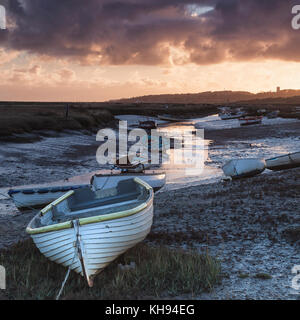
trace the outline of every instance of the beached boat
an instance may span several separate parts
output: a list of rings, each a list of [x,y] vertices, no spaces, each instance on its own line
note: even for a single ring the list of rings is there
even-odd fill
[[[244,112],[240,111],[236,112],[228,112],[220,113],[219,116],[222,120],[226,120],[239,119],[239,118],[244,116],[245,114]]]
[[[266,166],[266,164],[264,160],[258,159],[234,159],[236,160],[231,160],[222,167],[224,174],[233,178],[233,179],[237,179],[242,178],[254,176],[261,173],[265,170]]]
[[[268,112],[267,117],[269,119],[274,119],[278,117],[280,113],[280,111],[273,111],[269,113]]]
[[[296,153],[287,154],[285,155],[279,156],[269,159],[266,160],[266,168],[274,171],[277,171],[299,167],[300,167],[300,152],[296,152]]]
[[[63,195],[69,191],[87,187],[87,184],[80,185],[70,185],[62,186],[40,187],[41,188],[36,187],[32,188],[12,189],[8,190],[8,194],[12,199],[19,210],[22,210],[34,208],[40,208],[50,203]]]
[[[97,174],[93,176],[91,180],[91,184],[94,188],[96,190],[113,188],[117,186],[120,181],[131,179],[138,178],[142,180],[151,186],[156,193],[159,190],[165,185],[166,181],[166,174],[163,172],[154,172],[150,171],[148,172],[146,171],[142,173],[130,173],[130,172],[119,174],[121,173],[116,173],[112,172],[111,174]]]
[[[85,277],[88,284],[92,288],[94,277],[115,259],[126,251],[145,239],[149,233],[153,222],[153,189],[139,178],[121,181],[116,188],[94,191],[89,187],[69,192],[46,207],[32,219],[26,230],[41,253],[52,261],[62,265]]]
[[[261,116],[257,116],[255,117],[244,117],[239,119],[239,122],[241,126],[246,126],[258,124],[261,124],[262,122],[263,117]]]
[[[85,188],[89,186],[88,184],[83,184],[81,185],[59,186],[52,187],[13,189],[9,190],[8,194],[14,202],[16,207],[21,211],[23,210],[35,208],[35,209],[42,208],[62,196],[67,192],[72,190],[76,190],[80,188]],[[156,193],[160,189],[166,184],[166,175],[164,172],[142,171],[135,172],[129,169],[127,172],[124,168],[122,173],[120,170],[111,170],[110,173],[104,174],[98,173],[91,178],[91,184],[97,189],[104,189],[116,187],[119,182],[125,180],[132,179],[136,177],[140,178],[151,186]]]

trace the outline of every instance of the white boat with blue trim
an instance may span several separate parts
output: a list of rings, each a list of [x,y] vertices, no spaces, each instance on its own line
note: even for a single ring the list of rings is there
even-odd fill
[[[84,184],[80,185],[66,185],[62,186],[40,187],[16,189],[12,189],[8,191],[8,194],[12,199],[19,210],[34,209],[42,208],[65,194],[66,192],[88,187],[90,184]],[[116,187],[119,182],[124,180],[133,179],[137,177],[149,184],[154,190],[156,192],[165,186],[166,180],[166,176],[165,172],[153,171],[133,172],[135,171],[127,170],[122,172],[119,170],[111,170],[104,173],[95,174],[91,179],[91,183],[95,190],[111,188]]]
[[[68,185],[62,186],[40,187],[34,187],[15,189],[10,189],[8,192],[9,197],[13,200],[16,206],[19,210],[23,210],[35,208],[40,208],[48,204],[62,196],[69,191],[76,190],[82,188],[88,187],[88,184],[82,184],[80,185]]]
[[[93,191],[91,187],[88,187],[70,191],[49,205],[38,213],[29,224],[26,230],[41,253],[52,261],[62,265],[85,277],[89,287],[93,286],[94,277],[119,256],[145,239],[151,229],[153,221],[153,200],[154,196],[153,189],[141,179],[137,178],[118,182],[117,187],[103,190]]]

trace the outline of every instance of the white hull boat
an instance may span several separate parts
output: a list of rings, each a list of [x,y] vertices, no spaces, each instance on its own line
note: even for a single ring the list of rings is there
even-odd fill
[[[138,178],[142,180],[151,186],[156,193],[159,190],[165,185],[166,181],[166,174],[163,172],[160,173],[156,172],[148,172],[146,171],[142,173],[130,173],[130,172],[119,174],[97,174],[93,176],[91,180],[91,184],[95,190],[105,189],[112,188],[116,187],[119,182],[130,179]]]
[[[151,229],[153,221],[153,189],[139,178],[133,180],[121,181],[116,188],[94,191],[89,187],[69,192],[49,205],[33,218],[26,230],[31,236],[35,244],[42,254],[50,260],[71,269],[85,278],[89,286],[92,287],[94,277],[119,256],[145,239]]]
[[[297,153],[293,153],[280,156],[269,159],[266,160],[266,168],[274,171],[277,171],[299,167],[300,167],[300,152],[295,152]]]
[[[22,210],[34,208],[40,208],[50,203],[60,197],[64,195],[66,192],[77,189],[86,187],[89,185],[72,185],[68,186],[59,186],[36,188],[12,189],[8,190],[8,194],[12,199],[19,210]]]
[[[235,159],[237,160],[232,160],[225,164],[222,168],[225,175],[228,176],[232,177],[234,179],[244,178],[254,176],[261,173],[265,170],[266,166],[266,164],[264,160],[258,159]]]

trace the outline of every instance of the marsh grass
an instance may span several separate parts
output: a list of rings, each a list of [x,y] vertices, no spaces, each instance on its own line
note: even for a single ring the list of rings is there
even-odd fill
[[[37,105],[25,105],[13,104],[9,106],[3,106],[0,102],[0,111],[1,115],[0,122],[0,136],[8,136],[12,134],[29,133],[36,130],[46,130],[61,131],[66,129],[71,130],[91,129],[105,125],[115,120],[113,116],[107,109],[90,109],[82,107],[69,107],[69,115],[67,119],[65,105],[46,104],[48,103]]]
[[[178,296],[182,294],[188,294],[192,296],[203,291],[209,291],[220,279],[220,266],[219,262],[207,254],[201,255],[195,252],[185,252],[181,250],[174,250],[163,247],[156,248],[141,244],[127,252],[110,265],[99,275],[95,278],[94,287],[90,289],[82,277],[72,271],[63,292],[62,299],[140,299]],[[5,291],[6,299],[55,299],[67,270],[63,267],[51,262],[41,255],[30,239],[12,247],[8,250],[0,250],[0,264],[5,266],[7,274],[7,290]],[[124,271],[119,268],[118,264],[128,265],[135,261],[136,268]]]

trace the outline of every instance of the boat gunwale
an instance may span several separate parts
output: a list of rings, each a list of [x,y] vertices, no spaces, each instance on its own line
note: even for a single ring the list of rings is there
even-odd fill
[[[119,173],[113,174],[115,173],[109,174],[110,173],[104,174],[99,173],[95,174],[91,177],[90,183],[91,185],[95,178],[108,177],[117,177],[121,176],[122,177],[127,175],[130,176],[144,176],[148,177],[157,176],[161,176],[161,180],[165,179],[166,177],[166,173],[165,171],[159,172],[150,172],[144,171],[146,172],[139,172],[133,173],[129,172]]]
[[[154,194],[153,192],[153,188],[139,178],[134,178],[135,182],[141,185],[147,190],[148,190],[149,194],[148,198],[141,204],[135,208],[121,211],[104,215],[100,215],[92,217],[84,218],[79,219],[79,225],[81,226],[89,224],[102,222],[107,221],[114,220],[131,216],[142,211],[152,205],[153,201]],[[72,229],[73,225],[72,221],[65,222],[51,225],[38,228],[30,228],[35,219],[42,216],[43,209],[31,220],[26,229],[26,232],[31,235],[36,235],[45,233],[58,231],[68,229]],[[57,204],[64,200],[75,192],[73,190],[73,193],[69,192],[60,198],[55,201]],[[44,214],[49,211],[52,207],[51,203],[43,210],[48,209]]]
[[[298,152],[295,152],[282,155],[279,155],[275,157],[264,160],[267,162],[268,161],[275,161],[286,157],[291,158],[289,157],[293,156],[297,154],[300,154],[299,150]]]

